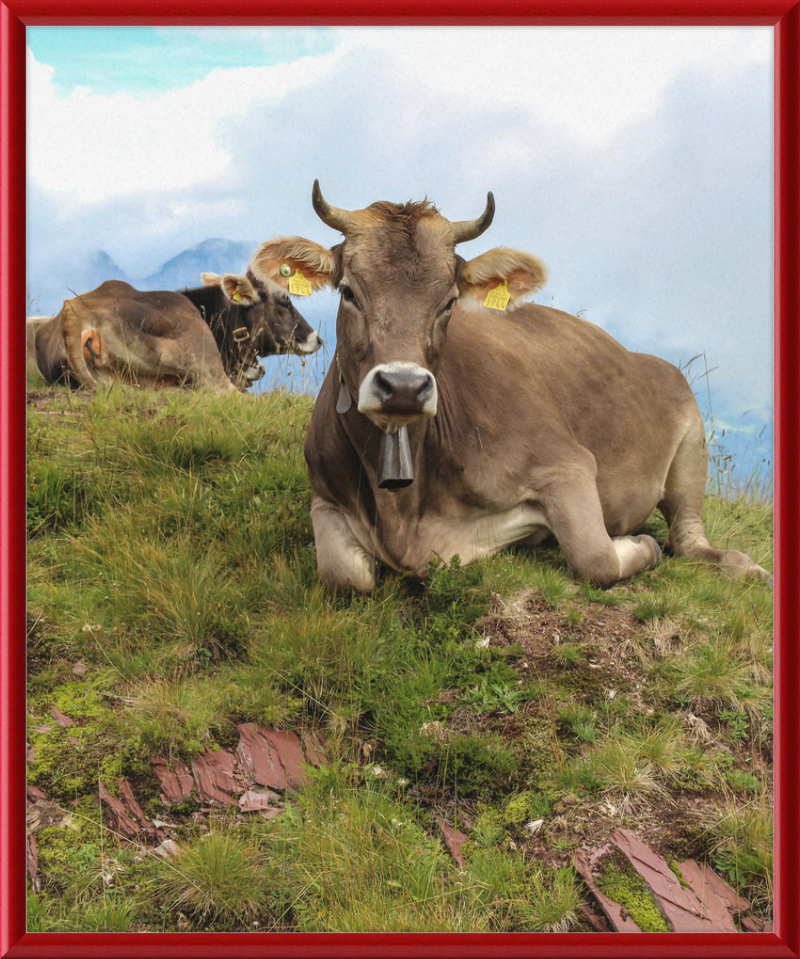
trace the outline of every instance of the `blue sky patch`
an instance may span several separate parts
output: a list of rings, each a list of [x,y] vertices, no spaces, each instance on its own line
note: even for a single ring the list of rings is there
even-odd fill
[[[335,48],[335,32],[325,27],[292,28],[192,27],[169,27],[36,26],[27,28],[27,42],[36,60],[54,68],[54,83],[65,95],[76,87],[91,87],[96,94],[109,95],[119,92],[160,92],[185,86],[219,68],[266,66],[293,61],[303,56],[324,54]]]

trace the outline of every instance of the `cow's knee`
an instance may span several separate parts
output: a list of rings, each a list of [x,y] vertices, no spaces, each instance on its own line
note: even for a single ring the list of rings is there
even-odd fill
[[[375,557],[365,550],[354,536],[347,520],[341,512],[320,501],[313,501],[311,513],[314,532],[318,571],[322,581],[329,587],[336,590],[366,592],[374,590],[376,565]]]
[[[651,569],[658,565],[661,557],[661,548],[654,538],[645,534],[634,536],[624,536],[612,538],[612,542],[619,561],[620,571],[619,579],[626,579],[644,570]]]
[[[568,560],[576,573],[593,584],[602,588],[607,588],[638,573],[655,567],[660,560],[661,550],[655,539],[646,534],[635,536],[608,537],[604,543],[593,550],[583,550],[580,555]]]

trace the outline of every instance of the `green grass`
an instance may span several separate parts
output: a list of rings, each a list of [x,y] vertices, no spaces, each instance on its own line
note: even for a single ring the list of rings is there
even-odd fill
[[[772,595],[764,586],[725,581],[709,568],[675,558],[606,592],[573,581],[557,548],[511,551],[468,566],[434,567],[424,583],[386,571],[372,596],[342,597],[323,590],[317,576],[302,442],[313,407],[308,396],[211,397],[199,393],[161,394],[116,387],[93,395],[50,389],[29,407],[28,612],[30,780],[73,818],[37,832],[42,891],[31,895],[28,919],[31,930],[554,931],[586,928],[577,903],[588,894],[569,866],[573,849],[607,839],[608,810],[634,830],[639,815],[660,818],[676,853],[702,856],[754,900],[764,919],[771,909],[771,782]],[[188,762],[205,748],[235,748],[238,723],[324,732],[329,768],[317,772],[277,819],[196,816],[198,805],[164,810],[150,762],[154,755]],[[713,543],[742,549],[771,569],[771,501],[751,485],[743,499],[707,499],[706,520]],[[169,859],[140,855],[102,822],[95,804],[99,780],[115,795],[119,776],[131,781],[148,818],[164,819],[179,852]],[[718,818],[675,822],[662,811],[689,796],[720,810]],[[460,870],[438,835],[440,815],[468,834]],[[76,721],[66,730],[53,720],[53,704]],[[663,520],[654,515],[647,528],[663,537]]]

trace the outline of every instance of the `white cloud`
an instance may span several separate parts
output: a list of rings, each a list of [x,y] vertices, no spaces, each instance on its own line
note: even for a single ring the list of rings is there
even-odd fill
[[[219,123],[276,102],[319,83],[331,64],[327,55],[269,67],[216,70],[180,90],[155,93],[100,95],[85,87],[77,87],[65,97],[58,94],[53,84],[53,69],[37,62],[28,50],[28,177],[68,212],[116,198],[141,194],[168,194],[215,182],[223,175],[238,144],[236,136],[246,139],[250,132],[246,125],[234,129],[234,138],[227,143],[219,134]]]
[[[370,47],[395,63],[400,74],[413,78],[413,85],[469,101],[481,109],[504,108],[513,103],[586,142],[600,146],[624,127],[654,110],[673,81],[691,67],[707,66],[722,79],[747,68],[752,62],[769,63],[772,53],[772,33],[769,28],[743,32],[735,28],[647,27],[515,27],[469,26],[432,28],[394,27],[383,30],[348,28],[341,30],[342,44],[337,52],[357,57]]]

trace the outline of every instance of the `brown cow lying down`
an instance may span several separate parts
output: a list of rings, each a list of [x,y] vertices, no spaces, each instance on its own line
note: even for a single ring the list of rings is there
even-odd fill
[[[333,588],[373,589],[377,562],[421,576],[432,559],[471,561],[514,543],[534,545],[554,535],[574,573],[604,588],[658,564],[661,550],[653,537],[635,534],[657,507],[667,519],[671,552],[718,565],[731,575],[768,580],[771,576],[741,551],[715,549],[707,542],[701,517],[706,482],[707,454],[704,426],[693,394],[680,370],[658,357],[629,352],[596,325],[560,311],[520,300],[545,285],[546,268],[531,254],[499,246],[468,261],[454,251],[457,245],[480,236],[491,224],[495,204],[490,192],[485,212],[475,221],[449,222],[429,203],[375,203],[363,210],[349,211],[329,206],[315,181],[312,206],[323,221],[345,237],[330,250],[302,237],[277,238],[262,245],[250,265],[256,277],[286,284],[298,270],[314,287],[335,286],[341,295],[337,321],[337,352],[319,394],[304,448],[314,493],[311,509],[320,577]]]
[[[56,317],[28,319],[28,351],[40,373],[49,382],[63,381],[88,387],[119,380],[157,388],[190,386],[230,392],[233,382],[242,389],[264,374],[256,356],[287,350],[306,353],[319,348],[320,339],[282,293],[267,293],[244,276],[205,274],[206,287],[185,294],[168,291],[142,292],[122,281],[107,281],[95,290],[66,301]],[[228,297],[237,299],[231,310],[225,308]],[[190,300],[196,293],[202,312]],[[217,337],[225,345],[222,354],[218,346]]]
[[[59,313],[47,321],[36,325],[34,336],[36,366],[49,383],[65,381],[71,385],[92,387],[117,381],[130,382],[149,387],[191,386],[229,392],[235,389],[223,367],[214,336],[200,313],[184,295],[173,292],[140,292],[124,281],[111,280],[103,283],[96,289],[65,301]]]

